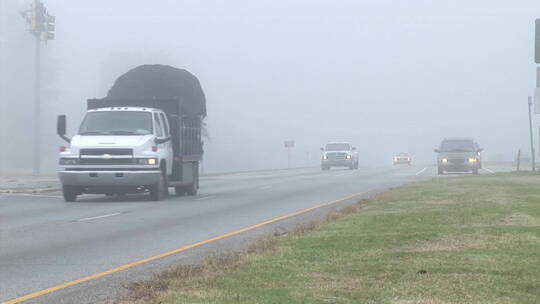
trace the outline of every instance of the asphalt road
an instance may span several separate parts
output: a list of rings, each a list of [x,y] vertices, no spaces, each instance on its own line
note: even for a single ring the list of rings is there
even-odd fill
[[[434,177],[436,172],[434,167],[410,166],[332,170],[306,169],[228,174],[203,177],[200,192],[196,197],[172,197],[160,202],[149,202],[145,196],[132,196],[111,199],[103,196],[82,196],[77,203],[64,203],[58,192],[41,195],[0,195],[0,302],[17,298],[157,255],[311,207],[355,194],[359,194],[335,205],[350,203],[377,192],[409,182]],[[123,286],[131,282],[147,278],[152,274],[177,264],[196,262],[198,258],[228,248],[241,248],[244,232],[233,237],[179,253],[168,257],[69,287],[31,299],[31,303],[107,303],[126,290]],[[287,219],[288,223],[310,220],[308,214]],[[269,234],[276,229],[288,229],[274,223],[273,230],[266,230]],[[482,173],[492,173],[499,168],[486,168]],[[266,231],[262,227],[254,230]]]

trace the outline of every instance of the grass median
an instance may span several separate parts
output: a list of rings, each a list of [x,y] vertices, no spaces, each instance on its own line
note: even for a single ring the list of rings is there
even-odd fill
[[[439,179],[413,184],[378,195],[341,213],[329,216],[329,220],[306,228],[302,231],[261,241],[244,254],[211,259],[203,265],[182,267],[160,275],[154,280],[133,285],[131,293],[123,302],[134,303],[404,303],[540,303],[540,175],[512,173]]]

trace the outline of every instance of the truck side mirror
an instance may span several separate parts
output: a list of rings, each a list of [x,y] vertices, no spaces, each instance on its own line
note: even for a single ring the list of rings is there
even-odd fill
[[[356,147],[352,147],[352,150],[356,150]]]
[[[436,153],[439,153],[439,149],[434,149],[435,154]]]
[[[320,150],[323,151],[324,151],[324,148],[321,147]]]
[[[57,134],[68,143],[70,142],[70,140],[67,136],[66,138],[66,124],[67,122],[66,115],[59,115],[57,118]]]
[[[170,135],[169,137],[161,138],[156,138],[154,141],[157,145],[165,143],[171,140],[172,139]]]

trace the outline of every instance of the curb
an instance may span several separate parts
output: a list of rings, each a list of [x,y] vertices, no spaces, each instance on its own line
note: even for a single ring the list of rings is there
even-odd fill
[[[0,194],[36,194],[50,192],[56,191],[60,191],[62,189],[59,187],[49,187],[51,188],[31,189],[0,189]]]

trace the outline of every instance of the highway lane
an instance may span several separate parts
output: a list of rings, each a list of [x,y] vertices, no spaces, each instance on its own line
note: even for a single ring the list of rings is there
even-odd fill
[[[194,197],[171,197],[161,202],[150,202],[143,196],[130,196],[112,199],[93,195],[83,196],[77,203],[63,203],[58,192],[44,195],[0,195],[0,302],[15,298],[129,263],[211,238],[255,224],[357,193],[370,193],[401,185],[406,182],[435,177],[435,168],[418,166],[399,166],[395,167],[363,168],[356,170],[341,170],[321,171],[317,169],[307,169],[238,173],[203,177],[200,194]],[[50,296],[37,298],[35,302],[58,303],[59,299]],[[133,280],[137,276],[125,276],[123,284]],[[61,299],[68,304],[75,299]],[[100,295],[98,289],[91,292]],[[78,298],[77,303],[84,301]]]

